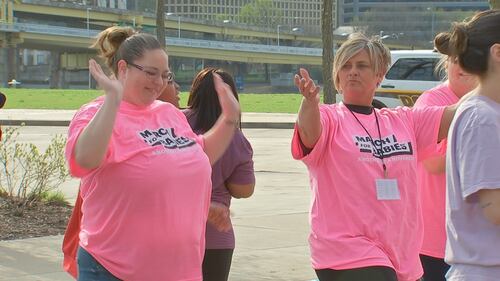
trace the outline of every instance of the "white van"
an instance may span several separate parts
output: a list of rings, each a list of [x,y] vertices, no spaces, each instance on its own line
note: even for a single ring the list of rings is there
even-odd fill
[[[388,107],[394,107],[402,105],[408,106],[412,106],[422,92],[432,88],[441,83],[441,78],[435,71],[436,64],[439,62],[440,54],[431,50],[399,50],[397,51],[391,51],[392,62],[390,68],[375,95],[375,99],[383,103]]]

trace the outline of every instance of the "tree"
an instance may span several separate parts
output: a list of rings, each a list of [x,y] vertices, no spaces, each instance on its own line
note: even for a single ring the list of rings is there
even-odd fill
[[[239,17],[241,22],[258,26],[268,27],[272,27],[276,26],[280,23],[282,16],[282,11],[273,6],[272,0],[255,0],[247,4],[242,7],[240,11]]]
[[[323,0],[323,7],[321,23],[323,48],[322,63],[323,89],[323,99],[325,104],[331,104],[336,102],[336,98],[334,89],[332,81],[332,73],[334,53],[333,52],[333,0]]]
[[[500,0],[489,0],[490,8],[493,9],[500,9]]]
[[[165,35],[165,25],[164,4],[164,0],[157,0],[156,21],[156,30],[157,38],[163,48],[165,48],[166,44],[165,43],[166,36]]]

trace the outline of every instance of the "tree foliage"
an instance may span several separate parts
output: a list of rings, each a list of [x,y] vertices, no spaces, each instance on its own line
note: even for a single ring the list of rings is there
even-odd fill
[[[281,21],[283,14],[283,12],[274,6],[272,0],[255,0],[241,7],[239,18],[239,22],[245,23],[257,26],[269,27],[273,27],[278,25]]]

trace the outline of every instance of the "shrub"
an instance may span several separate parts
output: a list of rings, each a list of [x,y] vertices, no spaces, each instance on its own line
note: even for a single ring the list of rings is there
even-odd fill
[[[21,143],[17,141],[19,134],[19,127],[7,127],[0,143],[0,194],[9,199],[17,202],[19,207],[31,205],[34,202],[43,201],[44,197],[69,178],[69,174],[65,164],[64,152],[65,138],[60,135],[55,136],[50,142],[48,147],[42,154],[33,143]]]

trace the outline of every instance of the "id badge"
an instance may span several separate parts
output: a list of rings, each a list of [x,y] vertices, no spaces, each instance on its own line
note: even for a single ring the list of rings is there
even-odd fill
[[[377,199],[380,200],[400,200],[400,195],[397,182],[397,179],[376,179],[376,183]]]

